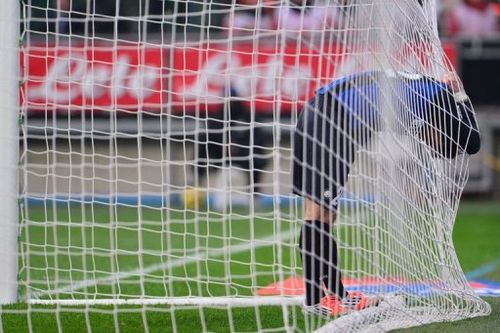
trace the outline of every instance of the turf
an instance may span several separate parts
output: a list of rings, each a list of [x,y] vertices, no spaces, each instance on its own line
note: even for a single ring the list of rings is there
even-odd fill
[[[241,332],[256,332],[260,330],[267,330],[275,332],[285,332],[285,323],[283,319],[282,307],[265,306],[248,309],[244,308],[222,309],[174,310],[166,306],[148,307],[121,307],[119,311],[111,306],[99,307],[90,307],[87,315],[83,314],[82,308],[74,307],[60,307],[57,315],[54,307],[32,307],[29,317],[25,314],[3,314],[3,331],[7,333],[22,332],[28,332],[31,324],[32,332],[57,332],[59,326],[63,332],[115,332],[115,321],[122,333],[145,332],[171,332],[175,331],[185,333],[206,331],[213,332],[229,332],[231,326],[234,331]],[[485,298],[492,307],[492,314],[487,317],[481,317],[449,323],[441,323],[400,330],[396,332],[427,332],[431,333],[458,332],[497,332],[500,325],[500,298],[490,298]],[[298,332],[307,332],[318,328],[325,324],[325,320],[309,317],[305,319],[298,306],[286,307],[289,312],[286,324],[289,331]],[[27,306],[23,304],[10,307],[22,311],[26,311]]]
[[[495,202],[488,203],[464,202],[460,207],[457,217],[453,234],[454,243],[459,260],[464,271],[468,272],[475,269],[480,266],[488,263],[500,260],[500,242],[498,241],[500,237],[500,205]],[[500,282],[500,275],[490,276]]]
[[[405,333],[431,333],[435,332],[437,333],[441,332],[443,333],[447,332],[454,333],[472,333],[470,332],[493,333],[498,332],[500,327],[500,297],[488,297],[484,299],[492,306],[492,313],[486,317],[480,317],[448,323],[441,323],[433,324],[401,330],[394,331],[394,332]]]
[[[80,205],[58,206],[33,208],[25,212],[22,239],[22,250],[25,255],[20,274],[21,281],[31,280],[31,286],[43,290],[48,288],[55,289],[84,280],[91,282],[76,292],[97,293],[101,298],[117,294],[133,297],[144,293],[157,296],[183,296],[252,295],[254,285],[265,285],[280,278],[280,273],[298,265],[294,262],[295,238],[293,220],[284,210],[277,225],[273,214],[249,221],[243,211],[224,216],[157,209],[147,209],[96,207],[82,210]],[[23,302],[2,308],[2,332],[112,332],[117,326],[120,332],[204,332],[253,332],[261,330],[281,332],[288,331],[307,332],[321,326],[324,322],[304,317],[297,306],[281,307],[264,306],[247,308],[199,308],[183,309],[166,306],[91,306],[85,311],[82,307],[38,306],[29,306]],[[461,205],[454,230],[454,243],[462,268],[467,272],[500,259],[500,206],[494,203],[466,202]],[[500,298],[486,298],[494,310],[491,316],[450,323],[435,324],[401,331],[406,332],[497,332],[500,325]],[[99,277],[111,274],[118,269],[131,272],[139,267],[161,267],[149,272],[142,289],[137,274],[131,274],[116,281],[98,281]],[[245,248],[245,239],[262,239],[271,234],[289,236],[280,243],[270,238],[266,244],[260,242],[253,252]],[[214,254],[203,258],[202,264],[195,260],[185,263],[183,258],[200,259],[200,250],[209,247]],[[498,267],[487,272],[481,277],[500,281],[500,271]],[[106,250],[113,247],[119,249],[112,258]],[[61,289],[58,297],[67,298],[71,295]],[[144,249],[143,256],[136,256],[139,248]],[[252,260],[258,263],[251,267],[245,264]],[[138,230],[136,220],[144,221]],[[179,265],[163,265],[175,262]],[[46,266],[58,268],[46,270]],[[21,288],[20,293],[25,294],[26,290]]]

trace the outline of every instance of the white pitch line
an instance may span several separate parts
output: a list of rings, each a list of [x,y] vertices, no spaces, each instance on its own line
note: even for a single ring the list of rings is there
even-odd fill
[[[286,241],[292,238],[295,234],[294,230],[290,229],[279,237],[274,234],[268,236],[264,238],[258,239],[235,245],[228,245],[222,248],[209,251],[202,251],[196,252],[193,256],[171,260],[171,261],[148,266],[143,269],[136,269],[117,273],[101,277],[96,279],[84,280],[53,290],[43,291],[30,294],[27,300],[30,301],[47,295],[70,292],[85,288],[95,286],[102,283],[111,283],[137,275],[142,275],[154,272],[160,270],[164,270],[190,264],[199,261],[207,259],[211,257],[216,257],[226,254],[224,253],[236,254],[250,250],[250,249],[264,247],[273,245],[272,241]]]
[[[303,300],[303,296],[285,296],[231,297],[225,296],[223,297],[173,297],[159,298],[137,299],[59,299],[55,300],[45,299],[36,299],[27,301],[33,305],[52,305],[56,304],[66,306],[99,305],[171,305],[194,306],[204,306],[202,305],[229,307],[269,306],[292,305],[297,305],[301,304]]]

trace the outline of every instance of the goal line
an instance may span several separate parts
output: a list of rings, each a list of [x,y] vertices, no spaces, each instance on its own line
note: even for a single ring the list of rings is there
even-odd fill
[[[144,299],[95,299],[91,300],[85,299],[66,299],[50,300],[32,299],[27,302],[32,305],[53,305],[74,306],[111,305],[177,305],[190,306],[188,305],[198,306],[202,305],[209,306],[221,306],[240,307],[263,306],[292,305],[297,305],[301,304],[303,300],[303,296],[258,296],[236,297],[223,296],[221,297],[187,297],[183,298],[179,297],[152,298]]]

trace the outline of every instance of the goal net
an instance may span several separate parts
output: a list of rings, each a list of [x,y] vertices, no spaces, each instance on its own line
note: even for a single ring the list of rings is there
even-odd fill
[[[11,246],[17,239],[18,267],[10,260],[10,282],[17,283],[17,299],[27,305],[2,307],[2,324],[17,315],[29,331],[40,331],[44,315],[61,331],[74,331],[71,319],[89,333],[104,324],[112,330],[232,332],[250,331],[273,332],[281,331],[372,332],[487,315],[491,308],[472,291],[458,262],[452,242],[452,230],[462,190],[467,180],[471,133],[456,110],[474,114],[439,40],[434,1],[395,0],[179,1],[48,1],[21,0],[19,21],[15,7],[2,14],[2,59],[15,59],[3,71],[5,92],[21,87],[19,97],[3,100],[13,117],[1,127],[10,139],[0,141],[9,167],[2,167],[2,193],[10,220],[19,212],[19,224],[10,230]],[[377,306],[324,319],[302,313],[304,282],[298,240],[303,218],[304,197],[293,194],[292,166],[296,161],[296,126],[302,112],[321,90],[333,101],[307,134],[314,144],[313,159],[327,159],[342,169],[343,181],[312,162],[298,161],[339,191],[337,217],[332,229],[339,248],[339,266],[346,288],[383,299]],[[19,163],[13,159],[13,153],[19,128]],[[17,175],[12,171],[19,165],[19,192],[12,193]],[[348,157],[339,153],[339,145],[352,147]],[[13,36],[20,22],[20,51]],[[330,142],[319,132],[336,136]]]

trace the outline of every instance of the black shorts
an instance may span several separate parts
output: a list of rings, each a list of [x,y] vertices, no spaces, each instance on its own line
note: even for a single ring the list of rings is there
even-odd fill
[[[328,94],[317,94],[315,98],[306,104],[298,119],[294,134],[293,153],[293,193],[305,197],[324,207],[333,211],[337,210],[339,197],[346,182],[357,148],[362,142],[354,139],[360,136],[353,132],[361,130],[359,126],[355,129],[350,121],[348,112],[340,105],[333,104],[335,99]],[[364,131],[363,135],[371,132]]]

